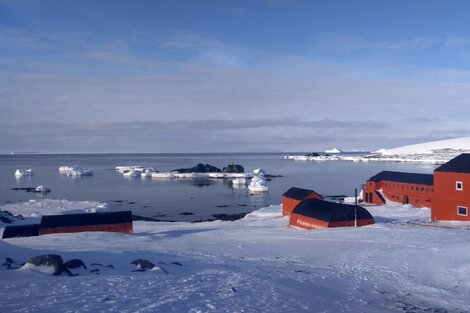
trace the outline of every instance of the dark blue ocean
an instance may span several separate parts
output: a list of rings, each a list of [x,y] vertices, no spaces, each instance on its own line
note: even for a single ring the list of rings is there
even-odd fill
[[[435,166],[387,162],[365,162],[334,161],[320,162],[286,160],[281,153],[233,154],[60,154],[0,155],[0,204],[15,203],[32,199],[40,199],[40,194],[11,190],[16,187],[34,187],[42,185],[53,190],[42,198],[77,200],[92,200],[107,203],[109,208],[113,210],[131,209],[137,215],[177,221],[193,221],[213,218],[214,214],[234,214],[252,211],[264,206],[281,203],[281,194],[293,186],[312,189],[324,195],[354,195],[354,188],[360,188],[367,178],[383,170],[391,170],[426,173],[431,173]],[[192,167],[198,163],[207,163],[221,168],[233,162],[244,166],[246,172],[250,172],[257,168],[264,168],[267,174],[283,176],[268,181],[269,192],[264,194],[251,194],[245,189],[233,189],[229,180],[215,179],[174,179],[126,178],[114,170],[117,165],[141,165],[145,167],[154,167],[160,171],[168,171],[178,168]],[[63,165],[77,165],[94,170],[94,176],[73,178],[59,173],[58,168]],[[35,174],[31,177],[15,178],[14,173],[17,168],[22,169],[32,169]]]

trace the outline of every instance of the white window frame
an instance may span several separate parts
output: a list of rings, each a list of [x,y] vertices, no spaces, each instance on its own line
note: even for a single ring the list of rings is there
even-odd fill
[[[461,181],[456,181],[456,185],[455,186],[456,190],[461,191],[463,190],[463,182]],[[458,186],[460,183],[460,188],[458,188]]]
[[[457,215],[462,216],[468,216],[468,208],[463,206],[457,206]],[[465,209],[466,213],[467,214],[461,214],[459,213],[459,209],[461,209],[461,208]]]

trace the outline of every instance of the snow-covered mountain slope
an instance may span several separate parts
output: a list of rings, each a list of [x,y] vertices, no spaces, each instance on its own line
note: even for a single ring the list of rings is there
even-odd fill
[[[281,216],[280,206],[273,206],[250,213],[243,219],[234,222],[174,223],[135,222],[135,235],[96,232],[48,235],[37,237],[0,240],[0,262],[9,257],[21,262],[39,254],[59,254],[65,259],[81,258],[90,268],[77,277],[52,276],[27,270],[9,270],[0,266],[0,311],[7,312],[285,312],[468,312],[470,288],[468,277],[470,273],[470,233],[465,224],[459,224],[462,228],[437,227],[429,222],[429,210],[405,206],[368,208],[376,220],[377,224],[359,228],[342,228],[308,231],[286,227],[289,219]],[[138,258],[144,258],[164,268],[168,274],[158,271],[135,272],[130,262]],[[31,202],[27,210],[33,211]]]
[[[452,139],[435,141],[431,142],[417,144],[404,146],[391,149],[381,150],[380,152],[392,155],[415,154],[431,154],[436,152],[436,150],[442,150],[446,149],[466,151],[470,151],[470,137],[461,137]]]

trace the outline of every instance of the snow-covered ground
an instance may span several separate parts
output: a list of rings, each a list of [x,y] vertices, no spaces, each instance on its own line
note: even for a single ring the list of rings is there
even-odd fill
[[[368,207],[378,223],[363,228],[342,228],[307,231],[287,227],[288,218],[282,217],[280,206],[273,206],[253,212],[240,220],[231,222],[177,223],[134,222],[135,233],[131,235],[99,232],[48,235],[35,237],[0,240],[0,260],[10,257],[21,263],[40,254],[59,254],[65,259],[81,258],[89,268],[75,277],[49,275],[29,270],[10,270],[0,267],[0,312],[290,312],[468,312],[470,305],[470,232],[466,227],[454,228],[450,225],[429,224],[429,209],[417,209],[407,206]],[[64,203],[74,210],[100,208],[101,204],[89,202],[74,203],[49,200],[43,200],[25,205],[25,215],[49,207],[49,212],[60,212]],[[160,271],[132,272],[135,268],[130,262],[139,258],[146,259],[164,268],[169,274]],[[0,207],[20,213],[23,209],[20,204]],[[101,274],[90,273],[90,269]]]
[[[422,163],[439,164],[443,164],[462,153],[470,153],[470,137],[462,137],[453,139],[436,141],[405,146],[392,149],[380,149],[369,155],[356,156],[340,155],[322,155],[318,156],[304,155],[288,155],[283,158],[300,161],[343,161],[366,162],[374,161],[397,162]]]

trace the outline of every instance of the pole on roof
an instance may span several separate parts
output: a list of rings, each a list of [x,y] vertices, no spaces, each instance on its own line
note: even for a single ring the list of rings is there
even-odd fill
[[[357,205],[358,201],[357,194],[357,188],[355,188],[355,205],[354,210],[355,214],[354,227],[357,227]]]

